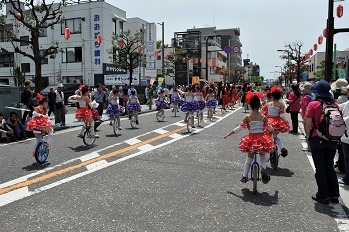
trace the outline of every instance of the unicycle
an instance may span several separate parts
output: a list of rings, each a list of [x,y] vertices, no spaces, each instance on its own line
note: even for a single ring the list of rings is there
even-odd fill
[[[130,124],[133,129],[136,128],[136,124],[137,126],[136,121],[135,112],[133,111],[131,111],[130,120]]]
[[[83,143],[87,146],[89,146],[93,145],[96,139],[96,137],[91,132],[91,126],[87,123],[85,123],[85,129],[82,139],[83,139]]]
[[[208,111],[207,116],[210,122],[212,122],[213,114],[213,112],[212,107],[208,107]]]
[[[114,117],[113,126],[114,134],[117,135],[118,135],[119,128],[120,126],[117,119],[118,116],[114,116],[116,115],[112,116]]]
[[[43,139],[43,131],[36,131],[33,133],[37,132],[41,134],[40,135],[39,141],[36,147],[34,156],[37,163],[41,164],[45,163],[46,159],[47,159],[49,154],[49,150],[47,146],[45,146],[45,141]]]
[[[273,169],[277,169],[279,161],[280,154],[278,154],[278,146],[276,144],[276,137],[274,137],[274,147],[273,152],[270,153],[270,157],[269,159],[271,166]]]
[[[260,171],[260,167],[257,161],[257,154],[255,151],[254,155],[254,159],[251,165],[251,176],[250,180],[251,180],[253,184],[252,189],[252,191],[254,194],[257,193],[257,181],[261,180],[259,176]]]
[[[173,105],[174,117],[176,117],[176,115],[178,107],[178,103],[176,102],[177,103],[173,103]]]
[[[162,115],[163,108],[162,108],[156,113],[156,117],[159,122],[160,122],[164,121],[165,115]]]
[[[202,115],[202,111],[200,114],[199,111],[201,110],[198,110],[197,113],[197,118],[198,126],[201,127],[201,123],[203,118]]]
[[[193,132],[193,125],[191,123],[191,114],[189,114],[187,120],[187,130],[190,134],[191,133]]]

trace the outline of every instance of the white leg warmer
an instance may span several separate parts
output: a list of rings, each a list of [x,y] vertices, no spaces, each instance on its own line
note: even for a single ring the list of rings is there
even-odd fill
[[[250,170],[251,164],[253,160],[254,159],[252,159],[248,157],[247,156],[244,166],[244,177],[248,177],[248,174]]]

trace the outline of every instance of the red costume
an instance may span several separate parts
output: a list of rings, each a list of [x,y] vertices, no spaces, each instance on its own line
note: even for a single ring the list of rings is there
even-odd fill
[[[47,119],[41,116],[33,116],[33,119],[29,121],[27,125],[27,129],[31,131],[36,130],[41,130],[44,128],[51,127],[52,125],[52,123]],[[40,108],[42,107],[39,106],[37,107],[35,107],[34,110],[35,111],[39,114],[46,115],[46,110]]]

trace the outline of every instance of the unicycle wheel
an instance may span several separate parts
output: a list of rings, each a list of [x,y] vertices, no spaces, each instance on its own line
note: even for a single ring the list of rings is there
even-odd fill
[[[253,184],[252,191],[253,193],[257,193],[257,189],[258,173],[258,169],[257,165],[253,165],[252,170],[252,180]]]
[[[90,130],[86,130],[84,133],[83,137],[83,141],[86,146],[90,146],[93,145],[96,139],[94,135],[91,134]]]
[[[49,154],[49,150],[45,145],[43,142],[40,142],[37,146],[35,152],[35,158],[38,163],[41,164],[45,162]]]

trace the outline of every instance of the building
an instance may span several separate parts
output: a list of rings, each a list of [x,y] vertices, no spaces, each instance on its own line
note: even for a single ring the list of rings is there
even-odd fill
[[[118,34],[127,28],[132,29],[134,24],[149,25],[144,20],[132,18],[127,25],[126,12],[110,4],[103,1],[90,1],[67,6],[62,8],[62,14],[66,21],[60,25],[55,25],[53,30],[49,28],[40,36],[39,43],[42,48],[47,48],[56,40],[59,44],[59,48],[63,50],[63,53],[58,53],[55,59],[48,58],[43,61],[42,66],[42,77],[47,84],[64,83],[84,83],[92,86],[98,83],[104,83],[108,85],[114,84],[119,85],[129,82],[129,76],[125,69],[116,67],[112,64],[112,55],[106,51],[112,48],[111,40],[113,35]],[[8,54],[0,54],[0,83],[8,84],[14,87],[14,81],[11,73],[14,67],[20,67],[22,72],[25,73],[27,79],[31,80],[35,73],[34,62],[28,58],[16,53],[11,52]],[[12,15],[7,14],[5,27],[14,30],[16,34],[22,38],[30,38],[29,32],[22,27],[16,27],[19,23]],[[154,47],[156,42],[155,27],[149,32],[145,29],[144,33],[148,35],[145,39],[147,46],[151,47],[150,41]],[[0,32],[0,46],[10,51],[14,51],[13,47],[4,36],[4,32]],[[133,77],[133,81],[137,86],[145,75],[140,75],[137,71]],[[64,31],[66,27],[70,28],[70,37],[67,41],[64,36]],[[14,42],[23,49],[30,51],[26,44]],[[102,43],[98,45],[97,40],[97,34],[102,34]],[[152,41],[147,40],[152,32]],[[10,3],[6,3],[6,8],[10,9]],[[155,74],[155,66],[153,71]]]
[[[349,73],[348,74],[349,66],[348,60],[349,58],[349,48],[343,51],[336,51],[336,55],[337,59],[336,61],[337,67],[336,65],[338,77],[348,79]],[[326,55],[325,52],[316,52],[309,60],[308,66],[309,64],[308,79],[312,80],[316,78],[315,73],[321,69],[317,67],[321,67],[321,62],[326,60],[325,59]]]
[[[249,80],[251,76],[260,76],[260,68],[258,64],[257,66],[256,62],[254,65],[253,62],[250,62],[250,59],[245,59],[243,60],[244,64],[244,67],[246,71],[244,74],[244,80]]]

